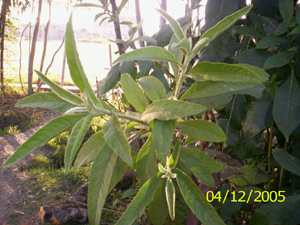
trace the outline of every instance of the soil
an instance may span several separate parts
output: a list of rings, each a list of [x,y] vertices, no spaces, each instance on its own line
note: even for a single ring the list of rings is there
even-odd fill
[[[25,172],[20,169],[22,167],[18,166],[19,167],[13,167],[6,169],[2,169],[0,172],[0,225],[34,225],[38,224],[38,218],[36,214],[38,211],[38,205],[32,201],[32,194],[29,186],[23,185],[27,179],[30,179]],[[7,157],[13,153],[17,146],[25,141],[37,128],[33,128],[24,133],[21,133],[15,136],[8,136],[0,137],[0,166]],[[26,160],[20,164],[26,164]]]
[[[11,95],[0,98],[0,128],[3,129],[8,126],[17,126],[21,133],[11,136],[0,136],[0,225],[37,225],[39,222],[37,213],[40,206],[35,200],[34,195],[35,194],[30,185],[26,181],[30,180],[30,177],[22,170],[29,160],[30,156],[21,162],[16,166],[6,169],[2,169],[1,166],[8,156],[12,154],[19,145],[26,141],[40,126],[53,117],[55,113],[40,109],[19,109],[14,107],[16,101],[23,96],[16,94]],[[29,128],[30,126],[35,128]]]

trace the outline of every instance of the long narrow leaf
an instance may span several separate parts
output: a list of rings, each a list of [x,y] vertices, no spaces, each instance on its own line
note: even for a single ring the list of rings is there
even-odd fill
[[[213,206],[208,203],[200,192],[199,189],[189,176],[188,177],[185,173],[178,169],[176,170],[177,176],[177,183],[184,200],[189,207],[192,211],[195,216],[200,220],[203,225],[226,225],[216,211]]]
[[[76,106],[58,97],[56,94],[50,92],[48,93],[36,93],[32,95],[28,96],[25,97],[19,100],[18,101],[15,106],[21,108],[29,107],[30,108],[42,108],[51,110],[59,112],[64,112]]]
[[[188,121],[183,121],[178,123],[178,127],[182,129],[183,133],[187,135],[188,136],[188,140],[189,142],[198,141],[217,142],[218,143],[227,141],[226,140],[226,136],[223,130],[216,124],[212,122],[209,122],[205,120],[190,120]]]
[[[72,104],[77,105],[81,105],[82,103],[82,101],[80,97],[76,95],[75,95],[59,86],[50,80],[45,76],[41,73],[37,71],[35,71],[41,80],[48,85],[55,94],[62,99]]]
[[[186,101],[174,100],[160,100],[154,102],[146,108],[146,109],[142,116],[142,119],[149,122],[155,119],[162,120],[174,120],[179,118],[193,115],[201,113],[207,110],[208,109],[204,106],[199,104],[191,103]]]
[[[74,167],[78,168],[83,165],[89,163],[95,159],[101,150],[108,146],[107,145],[103,137],[103,133],[101,131],[92,135],[83,145],[78,153],[78,154],[74,163]]]
[[[141,187],[136,195],[126,210],[121,217],[117,222],[115,225],[132,225],[135,221],[135,220],[141,216],[147,206],[151,203],[158,188],[160,183],[160,178],[156,177],[153,177],[143,184],[143,186]]]
[[[164,10],[158,9],[158,10],[163,17],[168,21],[173,32],[177,40],[177,41],[181,41],[182,39],[186,38],[185,34],[180,24],[174,19],[166,12]]]
[[[134,80],[131,76],[130,74],[123,74],[121,77],[121,85],[124,92],[124,94],[127,100],[137,111],[142,112],[144,111],[146,106],[148,103],[148,101],[144,94],[142,90]]]
[[[90,123],[92,119],[92,115],[87,115],[76,123],[72,130],[72,131],[69,137],[65,152],[64,160],[65,168],[69,170],[72,166],[73,162],[75,159],[79,149],[86,134],[90,126]]]
[[[269,76],[263,69],[251,65],[243,64],[228,64],[224,63],[206,62],[200,62],[192,69],[190,73],[193,79],[200,81],[204,80],[211,81],[237,82],[240,83],[249,83],[260,84],[268,80]]]
[[[281,166],[285,169],[298,176],[300,176],[300,160],[294,156],[288,153],[287,151],[279,149],[277,149],[273,151],[273,156],[275,159],[279,164]]]
[[[290,136],[300,124],[300,104],[299,100],[300,92],[300,86],[297,80],[294,75],[291,75],[282,85],[278,87],[274,98],[273,109],[273,117],[275,122],[279,129],[284,135],[287,140]]]
[[[138,153],[136,157],[135,163],[135,167],[138,179],[143,182],[154,176],[157,172],[157,166],[155,154],[151,147],[152,142],[152,138],[150,135],[147,140],[141,148]]]
[[[118,120],[116,117],[112,116],[111,120],[106,124],[103,130],[104,136],[104,138],[106,142],[109,146],[126,164],[131,167],[133,166],[133,162],[131,154],[131,149],[128,142],[123,130],[122,129]]]
[[[138,81],[145,93],[148,98],[152,101],[154,101],[162,99],[167,97],[166,89],[165,88],[162,82],[157,78],[153,76],[145,76],[141,78]]]
[[[195,177],[196,177],[203,183],[212,188],[215,184],[213,176],[214,173],[221,172],[224,168],[223,164],[209,156],[205,152],[198,149],[192,148],[184,148],[181,150],[180,157],[180,161],[186,168],[192,172]]]
[[[175,123],[177,123],[173,120],[165,121],[155,120],[153,121],[152,138],[152,144],[153,150],[155,150],[157,157],[157,158],[163,162],[165,161],[167,156],[169,155],[173,138],[174,128],[175,130]]]
[[[32,136],[24,143],[18,147],[13,155],[9,157],[7,161],[4,164],[5,167],[10,166],[20,160],[24,158],[33,151],[33,150],[46,144],[49,140],[57,135],[66,129],[67,129],[73,126],[77,121],[83,117],[83,115],[81,114],[77,114],[75,115],[65,115],[57,118],[51,121],[46,125],[41,128]]]
[[[173,222],[175,219],[175,214],[176,196],[176,190],[174,185],[172,179],[167,179],[165,186],[165,192],[166,198],[169,214],[170,217]]]
[[[81,63],[77,50],[74,34],[72,22],[72,17],[70,17],[69,21],[68,21],[66,30],[65,39],[65,47],[67,60],[71,77],[73,81],[79,88],[82,92],[86,94],[90,101],[95,105],[99,105],[104,108],[104,103],[98,99],[97,98],[90,85]]]
[[[199,99],[204,98],[213,97],[226,94],[239,94],[250,89],[252,89],[256,87],[259,87],[259,85],[255,84],[232,82],[209,81],[202,81],[200,82],[196,82],[191,85],[187,91],[183,94],[182,99]],[[248,93],[251,94],[251,92]]]
[[[252,8],[252,6],[248,6],[239,10],[228,16],[227,16],[220,21],[214,26],[212,27],[208,30],[202,35],[202,38],[208,38],[210,42],[212,41],[225,31],[227,30],[233,25],[243,16],[248,14]]]
[[[88,210],[89,222],[93,225],[99,225],[101,218],[102,210],[106,200],[107,195],[109,194],[111,183],[113,172],[116,165],[117,160],[117,156],[110,148],[106,148],[100,152],[95,161],[92,167],[91,172],[89,179],[88,194]]]

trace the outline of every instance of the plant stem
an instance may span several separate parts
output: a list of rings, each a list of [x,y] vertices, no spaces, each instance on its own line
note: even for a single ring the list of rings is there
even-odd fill
[[[133,112],[127,112],[123,113],[117,112],[119,113],[111,113],[111,115],[114,114],[121,118],[137,122],[144,124],[148,124],[146,122],[140,119],[138,114]],[[135,114],[137,115],[132,115]]]
[[[118,6],[117,8],[116,1],[114,0],[110,0],[110,3],[112,8],[113,20],[115,32],[116,38],[118,41],[122,41],[122,35],[121,31],[120,22],[119,16],[117,10],[118,12]],[[124,47],[123,43],[118,42],[117,44],[119,52],[119,54],[123,54],[125,51],[125,45]]]
[[[96,106],[95,105],[94,110],[95,110],[97,114],[99,114],[104,115],[102,114],[109,115],[115,115],[121,118],[128,120],[133,121],[144,124],[148,124],[145,121],[141,120],[140,115],[140,114],[132,112],[116,112],[101,108],[100,108]]]
[[[271,172],[271,163],[272,149],[272,145],[273,137],[272,128],[268,128],[270,129],[267,129],[268,135],[268,146],[267,144],[268,150],[268,163],[267,161],[268,167],[268,172]]]
[[[180,91],[184,78],[183,73],[181,72],[177,81],[176,84],[174,95],[175,99],[177,99],[179,95]]]
[[[178,97],[180,93],[181,88],[184,81],[184,76],[187,70],[189,62],[189,57],[187,56],[185,56],[184,62],[182,67],[180,68],[180,72],[178,77],[178,81],[177,79],[174,95],[175,99],[178,99]]]
[[[285,168],[281,167],[280,172],[279,181],[279,185],[278,185],[280,189],[282,186],[284,173],[284,169]],[[286,140],[285,144],[284,145],[284,150],[287,151],[288,151],[288,144],[289,140]]]

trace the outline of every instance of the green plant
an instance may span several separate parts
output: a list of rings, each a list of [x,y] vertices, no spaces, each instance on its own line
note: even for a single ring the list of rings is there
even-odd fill
[[[152,76],[146,76],[135,80],[133,75],[126,73],[122,74],[120,81],[121,88],[127,101],[136,111],[129,111],[124,103],[125,111],[120,111],[113,107],[109,102],[104,100],[104,96],[97,98],[88,82],[78,56],[72,26],[72,17],[68,23],[65,38],[65,44],[68,64],[73,81],[80,88],[81,96],[74,95],[58,86],[39,72],[37,73],[41,80],[49,85],[54,93],[59,98],[53,98],[53,93],[40,93],[35,97],[29,96],[17,104],[22,107],[34,107],[41,103],[46,107],[49,99],[49,109],[54,107],[53,101],[67,109],[63,115],[51,121],[39,130],[29,139],[5,162],[4,166],[10,166],[27,155],[34,149],[45,144],[52,138],[67,129],[72,128],[66,147],[64,161],[66,171],[93,161],[89,179],[88,202],[88,211],[90,223],[96,225],[100,223],[102,211],[106,198],[112,189],[121,179],[126,171],[131,170],[136,171],[141,186],[136,195],[116,224],[121,225],[132,225],[148,207],[147,213],[150,219],[164,214],[163,210],[158,212],[152,204],[158,204],[168,209],[167,213],[172,221],[178,218],[175,213],[177,206],[176,202],[180,197],[185,204],[204,225],[221,225],[225,224],[213,206],[206,202],[198,186],[199,182],[210,187],[214,186],[213,173],[222,171],[225,165],[194,146],[197,141],[217,143],[222,143],[226,141],[226,136],[221,128],[215,123],[200,119],[201,115],[212,109],[198,103],[200,101],[212,101],[222,94],[233,95],[243,93],[256,96],[255,88],[263,88],[263,83],[268,80],[268,74],[262,69],[246,64],[231,64],[207,62],[194,62],[195,56],[203,53],[208,44],[250,11],[252,7],[245,7],[222,20],[203,34],[198,42],[193,47],[191,42],[177,21],[170,17],[166,12],[160,11],[170,24],[174,34],[168,50],[161,47],[150,46],[132,51],[122,55],[115,61],[115,65],[127,62],[144,61],[149,61],[166,65],[170,64],[172,68],[170,80],[170,89],[166,89],[160,80]],[[91,124],[92,118],[102,116],[107,121],[103,127],[93,135],[83,144],[84,138]],[[132,151],[126,134],[133,131],[141,139],[146,138],[146,141],[136,154]],[[194,80],[191,86],[187,85],[190,80]],[[184,138],[176,138],[179,134]],[[162,195],[162,186],[165,191]]]
[[[290,0],[270,0],[268,1],[252,1],[253,9],[246,19],[233,27],[230,34],[220,36],[219,42],[210,44],[211,52],[201,59],[209,58],[238,63],[246,63],[266,69],[271,78],[266,84],[266,88],[257,99],[242,95],[235,96],[218,109],[219,117],[217,121],[225,126],[228,137],[228,145],[224,147],[225,152],[250,165],[261,168],[270,177],[258,186],[268,190],[286,190],[288,197],[285,203],[281,205],[273,204],[259,205],[251,220],[250,224],[286,224],[297,225],[300,221],[300,215],[295,205],[299,203],[299,192],[300,188],[299,177],[299,124],[300,120],[299,105],[299,17],[300,13],[298,1]],[[221,57],[218,53],[219,49],[223,49]],[[208,2],[216,4],[217,0]],[[230,41],[223,42],[229,37]],[[215,10],[219,8],[210,7]],[[236,211],[235,216],[240,212]],[[210,14],[214,16],[216,12]],[[223,99],[227,96],[223,95]]]

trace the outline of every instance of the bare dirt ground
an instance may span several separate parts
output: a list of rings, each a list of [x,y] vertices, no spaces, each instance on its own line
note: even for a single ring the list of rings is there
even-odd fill
[[[12,94],[0,98],[0,124],[0,128],[3,128],[8,125],[12,125],[16,124],[22,133],[17,134],[13,136],[0,136],[0,225],[35,225],[39,224],[37,214],[39,205],[34,198],[35,194],[29,182],[30,178],[22,169],[27,163],[30,157],[11,168],[3,169],[1,167],[4,161],[14,152],[17,147],[28,139],[40,126],[53,117],[53,113],[51,112],[39,109],[21,109],[15,108],[15,104],[18,99],[22,98],[22,96],[13,92]],[[27,128],[28,125],[35,128]],[[26,130],[22,132],[23,129],[27,129]]]
[[[18,167],[13,167],[6,169],[1,169],[0,172],[0,225],[34,225],[39,224],[37,214],[38,210],[38,206],[36,202],[32,201],[33,194],[28,185],[23,185],[28,178],[25,172],[22,171],[20,165],[26,164],[26,159],[20,163]],[[27,138],[31,136],[37,128],[32,128],[25,132],[14,136],[8,136],[0,137],[0,164],[1,166],[7,157],[13,153],[17,146],[24,142]]]

